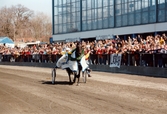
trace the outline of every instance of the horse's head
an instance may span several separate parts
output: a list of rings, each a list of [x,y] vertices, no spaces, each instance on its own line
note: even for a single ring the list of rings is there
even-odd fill
[[[76,57],[79,57],[81,55],[82,51],[82,44],[79,42],[77,42],[76,49]]]

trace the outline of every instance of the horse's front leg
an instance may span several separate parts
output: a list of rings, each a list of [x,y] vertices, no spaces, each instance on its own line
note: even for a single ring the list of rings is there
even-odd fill
[[[79,72],[77,76],[78,80],[77,83],[77,87],[79,84],[80,80],[81,70],[79,70]]]
[[[71,84],[72,83],[71,78],[71,73],[70,69],[66,69],[67,72],[69,77],[69,83]]]
[[[79,84],[80,79],[78,75],[77,87]]]
[[[77,81],[77,87],[79,84],[79,76],[78,78],[79,74],[78,76],[75,72],[73,82],[74,84],[76,81],[76,77],[78,79]]]
[[[79,75],[81,74],[77,74],[77,72],[74,73],[74,78],[73,83],[75,83],[76,81],[76,77],[78,80],[77,81],[77,87],[79,84]]]

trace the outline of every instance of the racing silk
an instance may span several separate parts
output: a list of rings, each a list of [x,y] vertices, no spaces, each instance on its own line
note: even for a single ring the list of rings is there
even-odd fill
[[[84,55],[84,51],[83,48],[81,53],[78,57],[74,56],[77,54],[75,54],[76,52],[76,48],[74,49],[70,52],[68,54],[68,59],[72,61],[80,61]]]

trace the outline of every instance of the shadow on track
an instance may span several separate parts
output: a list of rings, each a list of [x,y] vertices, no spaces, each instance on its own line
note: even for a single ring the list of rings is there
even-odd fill
[[[52,84],[52,81],[45,81],[44,80],[40,81],[42,84],[55,85],[73,85],[73,83],[71,83],[68,81],[56,81],[54,82],[56,83]]]

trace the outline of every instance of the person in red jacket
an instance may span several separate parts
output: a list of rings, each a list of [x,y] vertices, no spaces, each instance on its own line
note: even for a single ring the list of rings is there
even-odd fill
[[[103,58],[102,53],[103,55],[103,51],[101,47],[98,47],[97,51],[96,52],[97,56],[98,54],[98,64],[102,64]]]

